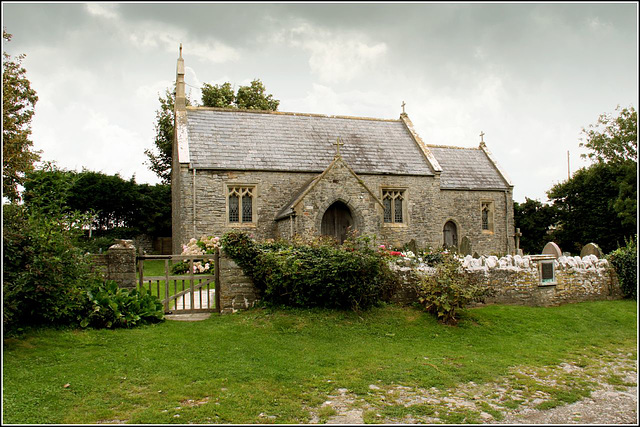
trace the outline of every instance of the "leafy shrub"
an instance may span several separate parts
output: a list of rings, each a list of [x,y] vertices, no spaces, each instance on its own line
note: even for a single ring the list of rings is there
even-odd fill
[[[87,292],[88,302],[87,313],[79,324],[83,327],[91,326],[97,328],[112,328],[123,327],[127,328],[149,323],[160,322],[164,317],[163,306],[157,297],[151,295],[143,288],[130,290],[118,287],[117,283],[108,280],[105,284],[95,287]]]
[[[264,302],[276,305],[296,307],[317,307],[347,309],[367,309],[381,301],[387,293],[388,279],[392,275],[383,257],[366,246],[365,241],[347,240],[343,246],[317,240],[301,243],[275,242],[259,244],[250,239],[245,233],[233,231],[222,236],[222,245],[225,250],[252,279]]]
[[[637,235],[626,241],[626,246],[618,248],[609,255],[609,260],[615,269],[625,298],[637,299],[637,289],[638,285],[637,278]]]
[[[464,273],[460,263],[453,254],[442,251],[441,260],[434,265],[436,270],[434,274],[424,276],[417,286],[418,299],[427,311],[435,314],[440,322],[451,325],[457,324],[457,310],[475,301],[482,301],[489,292],[488,288],[479,284],[474,277]]]
[[[3,269],[4,273],[3,290],[3,322],[6,329],[11,330],[19,326],[54,325],[70,324],[76,322],[78,313],[82,310],[86,302],[85,291],[86,287],[100,282],[100,278],[91,269],[90,261],[77,246],[80,229],[75,224],[82,223],[82,218],[71,214],[63,216],[33,212],[27,212],[23,206],[15,205],[5,205],[3,215],[4,228],[3,233]]]

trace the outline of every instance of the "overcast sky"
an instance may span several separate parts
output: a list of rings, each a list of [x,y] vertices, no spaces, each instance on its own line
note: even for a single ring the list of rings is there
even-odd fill
[[[174,83],[179,44],[183,44],[188,94],[199,103],[202,83],[246,85],[258,77],[279,102],[281,111],[398,119],[402,101],[421,138],[429,144],[477,147],[483,130],[486,144],[514,182],[514,200],[522,202],[526,197],[546,201],[546,190],[567,178],[567,153],[569,149],[572,172],[589,163],[579,158],[581,129],[595,122],[601,113],[613,113],[617,105],[638,108],[638,5],[634,3],[531,4],[399,3],[344,4],[92,3],[3,3],[3,26],[14,38],[2,48],[13,55],[24,53],[27,76],[39,97],[32,126],[34,146],[43,151],[42,157],[68,169],[86,168],[129,178],[135,174],[136,182],[159,182],[145,164],[144,149],[153,147],[155,114],[159,106],[158,96]]]

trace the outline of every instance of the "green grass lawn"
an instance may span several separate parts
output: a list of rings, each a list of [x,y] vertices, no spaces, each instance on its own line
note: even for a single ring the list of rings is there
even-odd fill
[[[483,383],[507,374],[509,368],[520,366],[540,367],[573,360],[587,365],[590,358],[611,351],[636,352],[637,306],[633,300],[582,303],[546,308],[495,305],[466,310],[458,327],[438,325],[431,316],[416,309],[387,306],[361,313],[318,310],[277,310],[257,309],[226,316],[213,315],[209,320],[194,323],[174,321],[128,330],[37,330],[19,338],[4,339],[3,380],[3,421],[7,423],[95,423],[99,421],[138,423],[301,423],[309,420],[309,408],[318,408],[336,388],[346,388],[358,395],[368,395],[370,384],[447,388],[470,381]],[[264,418],[264,413],[276,418]]]

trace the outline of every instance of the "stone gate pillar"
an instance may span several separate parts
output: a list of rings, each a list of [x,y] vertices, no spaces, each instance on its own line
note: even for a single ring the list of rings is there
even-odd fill
[[[131,240],[116,240],[115,244],[109,247],[107,254],[107,264],[106,279],[115,281],[119,287],[131,289],[135,289],[137,284],[136,275],[136,249]]]

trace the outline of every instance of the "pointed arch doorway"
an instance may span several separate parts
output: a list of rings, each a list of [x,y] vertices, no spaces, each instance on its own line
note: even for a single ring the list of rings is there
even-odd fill
[[[457,228],[456,224],[452,221],[448,221],[444,226],[443,230],[443,234],[444,246],[447,247],[457,248],[458,244],[458,235]]]
[[[351,211],[347,205],[340,201],[336,201],[326,210],[322,218],[321,227],[321,234],[335,238],[340,243],[344,242],[347,236],[347,228],[354,225],[353,217]]]

